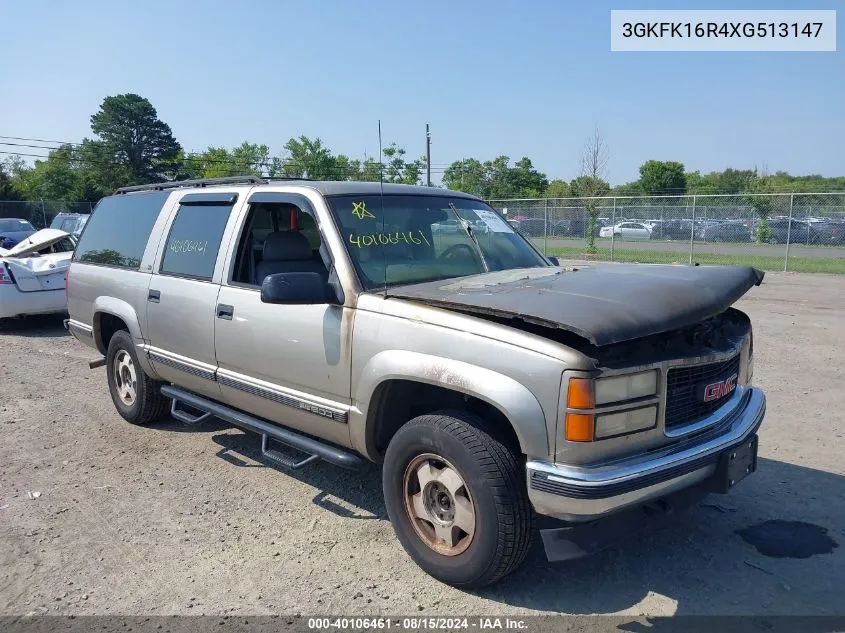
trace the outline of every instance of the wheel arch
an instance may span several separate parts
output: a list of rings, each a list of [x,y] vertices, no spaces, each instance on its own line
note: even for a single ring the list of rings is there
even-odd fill
[[[387,443],[399,427],[411,417],[449,408],[469,411],[483,417],[501,432],[501,440],[512,443],[517,451],[526,455],[548,455],[549,447],[545,416],[541,407],[533,393],[514,379],[489,369],[450,359],[408,351],[385,351],[371,358],[361,372],[362,377],[355,394],[355,400],[361,405],[360,428],[351,428],[354,444],[372,460],[380,461]]]
[[[149,362],[146,352],[140,345],[143,341],[143,336],[139,316],[133,307],[126,301],[114,297],[102,296],[96,299],[93,306],[93,317],[92,322],[94,342],[98,350],[105,356],[108,348],[109,341],[115,332],[121,329],[127,330],[135,343],[136,354],[140,365],[144,371],[152,376],[156,375]]]

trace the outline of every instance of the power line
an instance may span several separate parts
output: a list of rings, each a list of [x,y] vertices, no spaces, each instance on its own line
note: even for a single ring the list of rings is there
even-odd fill
[[[0,145],[18,146],[23,147],[54,150],[59,150],[66,146],[77,147],[82,147],[85,143],[67,141],[51,140],[35,138],[8,136],[0,135],[0,139],[8,139],[16,141],[27,141],[39,143],[50,143],[50,146],[34,145],[23,143],[15,143],[0,141]],[[201,157],[205,160],[213,160],[206,157],[207,151],[195,151],[184,152],[185,157]],[[439,169],[444,169],[450,166],[446,164],[440,164],[431,166],[434,168]],[[269,157],[270,160],[276,159],[283,160],[282,157]],[[403,166],[415,164],[403,161]]]
[[[10,136],[4,136],[0,135],[0,139],[5,139],[25,141],[29,141],[49,143],[58,143],[62,145],[82,145],[80,143],[65,141],[48,140],[42,139],[31,138]]]
[[[296,171],[300,164],[296,161],[281,161],[277,162],[273,160],[245,161],[211,158],[199,158],[197,167],[212,167],[216,166],[236,171],[240,170],[247,171],[264,169],[269,176],[272,168],[280,171]],[[372,163],[359,163],[356,170],[351,166],[347,168],[335,166],[322,169],[321,173],[327,176],[332,176],[345,179],[356,175],[371,173],[374,177],[379,165],[376,161]],[[88,159],[76,156],[69,156],[68,162],[83,166],[104,168],[115,167],[124,167],[125,163],[109,160]],[[48,159],[49,155],[0,150],[0,154],[7,155],[41,159]],[[190,164],[180,166],[190,172],[192,166]],[[390,169],[391,165],[382,163],[380,167]],[[404,163],[400,168],[405,169],[413,164]],[[416,165],[417,169],[422,170],[422,166]]]
[[[283,170],[289,170],[299,168],[302,164],[294,159],[283,159],[279,157],[268,157],[262,160],[245,161],[234,158],[220,158],[199,154],[183,154],[186,161],[185,167],[190,170],[192,162],[196,163],[195,167],[208,166],[219,166],[235,168],[244,168],[248,167]],[[349,175],[361,170],[366,170],[371,165],[375,168],[407,170],[410,166],[422,170],[425,166],[418,163],[402,162],[398,164],[358,161],[358,169],[339,167],[326,167],[320,171],[330,174]],[[95,167],[116,167],[125,166],[125,163],[114,160],[75,156],[71,155],[66,159],[70,162]],[[49,159],[50,155],[38,154],[15,151],[6,151],[0,150],[1,154],[40,159]],[[60,149],[33,145],[0,142],[0,146],[16,146],[37,149],[50,149],[54,151]],[[446,167],[431,168],[437,172],[446,172]]]

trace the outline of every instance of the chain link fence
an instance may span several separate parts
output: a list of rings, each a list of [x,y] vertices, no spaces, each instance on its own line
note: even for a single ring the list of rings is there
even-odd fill
[[[90,214],[97,202],[74,202],[58,200],[18,201],[8,201],[0,200],[0,219],[19,219],[27,221],[37,229],[49,227],[56,216],[60,213]]]
[[[510,223],[548,255],[571,259],[603,260],[624,262],[751,265],[766,270],[845,273],[845,193],[786,193],[780,194],[704,195],[637,197],[563,198],[490,200],[492,206],[502,212]],[[593,241],[587,240],[593,216]]]

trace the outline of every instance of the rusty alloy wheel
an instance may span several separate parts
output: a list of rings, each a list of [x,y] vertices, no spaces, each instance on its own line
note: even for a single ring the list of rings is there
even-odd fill
[[[406,468],[403,480],[405,510],[420,540],[437,553],[448,556],[455,556],[465,551],[472,542],[476,526],[475,509],[469,489],[458,470],[444,458],[430,452],[415,457]]]
[[[125,350],[121,349],[116,354],[113,361],[113,374],[116,394],[126,406],[130,406],[134,405],[137,393],[137,376],[134,364],[131,355]]]

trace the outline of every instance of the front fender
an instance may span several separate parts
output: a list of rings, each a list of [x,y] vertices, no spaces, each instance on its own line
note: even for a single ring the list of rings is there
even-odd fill
[[[487,402],[498,409],[511,423],[523,453],[530,456],[547,456],[549,452],[548,437],[545,418],[542,408],[533,393],[522,384],[507,376],[485,368],[460,361],[416,352],[397,350],[388,350],[374,355],[363,367],[354,397],[360,414],[356,421],[361,427],[351,429],[354,443],[368,454],[375,454],[375,448],[368,445],[366,422],[373,394],[383,382],[394,379],[408,380],[435,385],[475,397]]]

